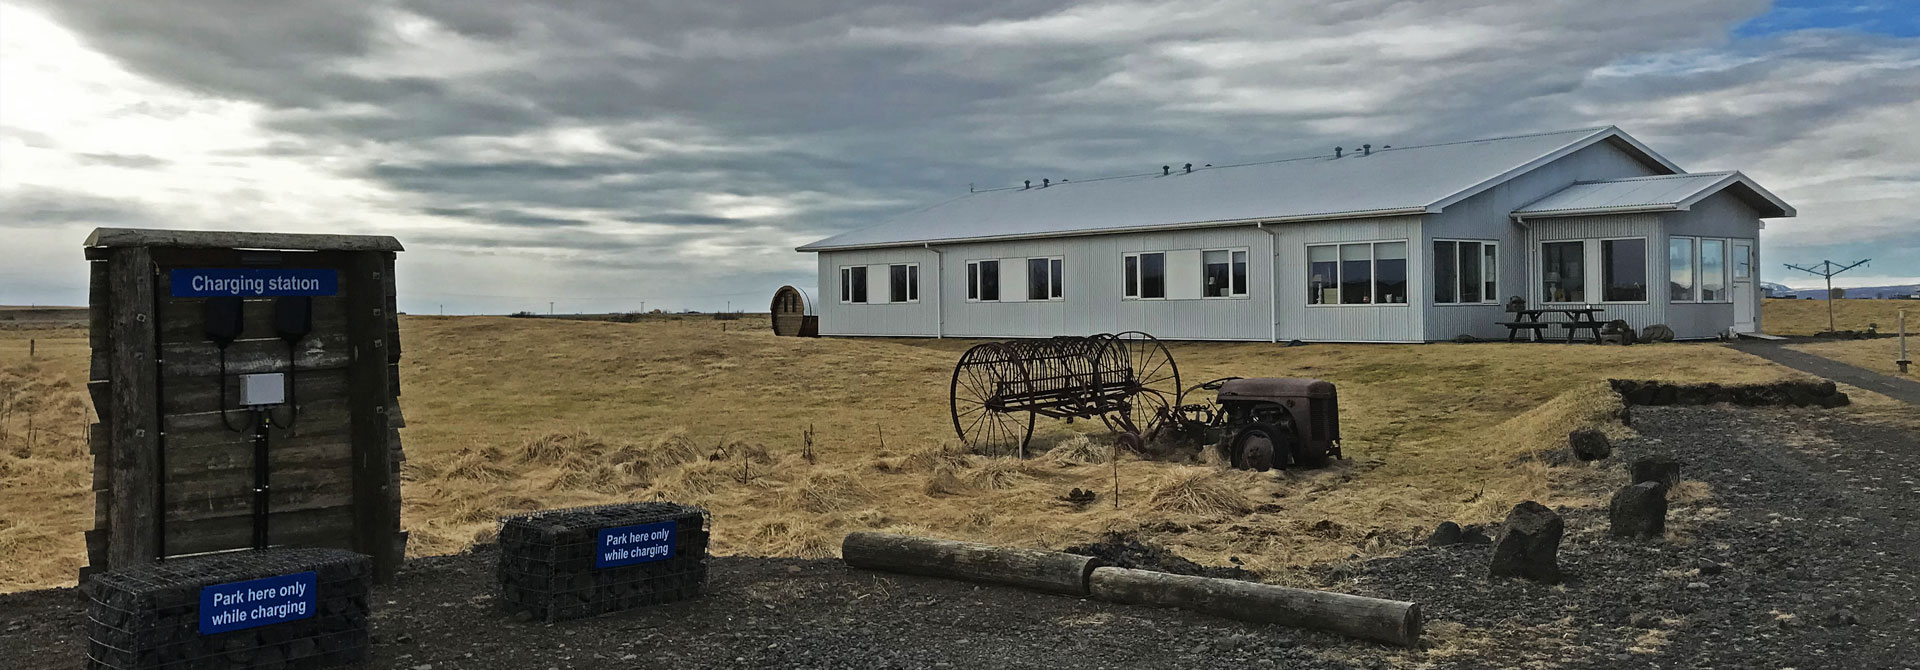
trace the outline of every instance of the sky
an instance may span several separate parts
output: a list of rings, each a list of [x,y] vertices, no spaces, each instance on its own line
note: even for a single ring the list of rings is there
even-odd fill
[[[1407,145],[1616,124],[1691,171],[1740,169],[1797,207],[1801,216],[1766,223],[1762,279],[1802,287],[1818,282],[1779,264],[1874,259],[1836,281],[1844,287],[1920,281],[1920,9],[1907,0],[1534,0],[1514,2],[1343,0],[1222,0],[1046,3],[962,0],[902,5],[814,0],[686,2],[487,0],[197,1],[0,0],[0,304],[84,304],[86,274],[79,247],[94,226],[392,234],[406,245],[398,270],[401,309],[417,313],[763,308],[779,284],[814,285],[814,258],[792,248],[984,187],[1142,172],[1164,164],[1228,164],[1325,153],[1334,145]]]

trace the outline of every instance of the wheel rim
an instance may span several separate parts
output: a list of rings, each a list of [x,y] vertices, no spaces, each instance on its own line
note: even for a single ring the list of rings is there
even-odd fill
[[[1027,386],[1025,373],[1009,348],[998,343],[987,343],[970,348],[956,366],[950,390],[950,407],[956,432],[961,442],[974,452],[994,456],[1013,454],[1023,454],[1033,428],[1034,420],[1032,413],[1008,409],[1007,399],[1022,392]]]
[[[1170,351],[1163,343],[1149,334],[1138,331],[1127,331],[1106,337],[1107,345],[1102,354],[1103,362],[1124,367],[1129,395],[1125,416],[1108,418],[1108,426],[1115,430],[1135,429],[1144,435],[1152,433],[1164,417],[1164,412],[1182,392],[1178,370]]]
[[[1233,450],[1230,460],[1235,468],[1263,471],[1269,470],[1274,464],[1277,455],[1275,451],[1278,446],[1267,429],[1256,429],[1245,434]],[[1264,449],[1264,463],[1260,463],[1259,452]]]

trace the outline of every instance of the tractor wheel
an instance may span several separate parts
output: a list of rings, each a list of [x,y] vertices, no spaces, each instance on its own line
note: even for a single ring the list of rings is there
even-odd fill
[[[1329,463],[1330,455],[1326,449],[1315,450],[1296,443],[1293,449],[1293,459],[1295,463],[1303,467],[1318,468],[1324,467]]]
[[[1291,434],[1283,432],[1268,424],[1252,424],[1239,430],[1227,443],[1227,452],[1231,466],[1237,469],[1248,469],[1264,472],[1277,465],[1284,466],[1291,455]]]

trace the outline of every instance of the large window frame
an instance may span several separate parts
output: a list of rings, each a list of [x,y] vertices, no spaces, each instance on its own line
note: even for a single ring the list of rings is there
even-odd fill
[[[895,304],[919,303],[918,263],[895,263],[887,265],[889,282],[889,304]]]
[[[851,265],[849,266],[839,266],[840,286],[840,303],[845,304],[869,304],[870,290],[868,283],[868,265]]]
[[[1537,248],[1538,264],[1537,282],[1534,287],[1539,290],[1540,302],[1544,304],[1593,304],[1592,288],[1587,281],[1589,272],[1588,246],[1594,239],[1576,239],[1542,240]],[[1561,277],[1556,274],[1554,279],[1549,279],[1547,271],[1547,257],[1549,245],[1577,244],[1580,252],[1572,257],[1579,260],[1579,271],[1571,277]],[[1577,279],[1580,293],[1580,297],[1561,300],[1555,300],[1549,288],[1549,282],[1558,282],[1556,286],[1568,283],[1573,279]]]
[[[1152,252],[1128,252],[1123,254],[1122,263],[1123,300],[1167,300],[1167,275],[1166,252],[1162,251]],[[1149,283],[1148,270],[1151,265],[1157,265],[1157,284]],[[1148,291],[1149,287],[1158,291]]]
[[[1027,267],[1027,301],[1033,302],[1046,301],[1064,301],[1063,283],[1064,279],[1063,267],[1064,263],[1064,256],[1051,256],[1049,257],[1030,257],[1025,260]],[[1040,272],[1034,271],[1037,265]],[[1039,295],[1034,295],[1037,288]]]
[[[1316,243],[1306,245],[1309,296],[1307,306],[1311,308],[1392,307],[1404,307],[1410,304],[1409,291],[1411,284],[1407,271],[1410,245],[1408,239],[1384,239],[1343,242]],[[1348,288],[1346,278],[1348,263],[1364,262],[1360,259],[1348,258],[1348,247],[1366,247],[1368,301],[1347,301]],[[1383,295],[1381,288],[1381,262],[1383,261],[1399,261],[1400,292],[1392,295],[1398,297],[1398,302],[1381,302]],[[1315,271],[1314,250],[1332,248],[1334,256],[1332,263],[1334,273],[1331,278],[1323,276],[1317,287],[1313,279]],[[1400,257],[1381,259],[1379,246],[1400,244]],[[1330,294],[1338,302],[1325,302]]]
[[[1250,249],[1246,247],[1201,249],[1201,298],[1206,299],[1250,299],[1249,286],[1249,269]],[[1222,266],[1220,278],[1225,280],[1226,293],[1219,295],[1213,295],[1212,285],[1216,265]],[[1225,263],[1216,263],[1208,258],[1215,254],[1224,254],[1226,259]]]
[[[1649,304],[1654,288],[1652,281],[1654,275],[1651,240],[1644,236],[1618,237],[1598,238],[1600,259],[1599,266],[1600,278],[1599,287],[1600,299],[1597,304],[1613,304],[1618,305]],[[1642,245],[1642,298],[1638,300],[1610,300],[1610,292],[1613,287],[1613,267],[1607,254],[1610,242],[1639,241]]]
[[[1729,304],[1733,303],[1732,288],[1736,280],[1730,255],[1735,243],[1734,238],[1672,235],[1668,237],[1669,259],[1668,277],[1669,303],[1684,304]],[[1675,296],[1672,289],[1675,276],[1672,266],[1673,244],[1686,241],[1690,247],[1688,255],[1688,278],[1690,282],[1686,297]],[[1717,290],[1721,295],[1717,298],[1707,298],[1708,243],[1718,244],[1717,262],[1718,278]]]
[[[1495,240],[1452,238],[1433,239],[1434,265],[1432,275],[1435,305],[1456,306],[1481,306],[1501,304],[1499,273],[1500,242]],[[1480,272],[1475,283],[1481,299],[1475,301],[1465,301],[1461,299],[1466,293],[1468,275],[1459,263],[1461,258],[1459,249],[1462,244],[1477,245],[1478,252],[1474,261],[1480,266]],[[1450,263],[1442,263],[1441,245],[1448,245]],[[1451,292],[1448,299],[1442,299],[1441,289],[1451,287]],[[1445,281],[1439,274],[1444,270],[1450,272],[1452,276]]]
[[[966,260],[965,267],[967,278],[967,302],[1000,302],[1002,293],[1005,289],[1000,280],[1000,259],[995,259]]]

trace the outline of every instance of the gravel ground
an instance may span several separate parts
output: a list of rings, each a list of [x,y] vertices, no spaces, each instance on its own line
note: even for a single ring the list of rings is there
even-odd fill
[[[1920,435],[1852,420],[1845,412],[1679,407],[1635,409],[1635,425],[1646,437],[1620,447],[1609,468],[1655,450],[1679,456],[1687,479],[1703,480],[1713,493],[1699,503],[1674,505],[1666,541],[1635,542],[1607,539],[1602,511],[1565,511],[1569,530],[1560,555],[1569,583],[1549,586],[1485,577],[1490,545],[1418,548],[1400,557],[1320,570],[1318,576],[1339,590],[1421,601],[1427,612],[1430,649],[1402,650],[1315,633],[931,579],[850,571],[835,561],[723,557],[713,559],[709,594],[695,601],[553,625],[514,622],[498,612],[491,597],[492,553],[412,560],[393,585],[376,590],[374,667],[419,670],[637,667],[866,668],[1800,668],[1920,668],[1920,578],[1913,567],[1920,553]],[[71,589],[0,595],[0,667],[76,667],[82,650],[82,602]]]

